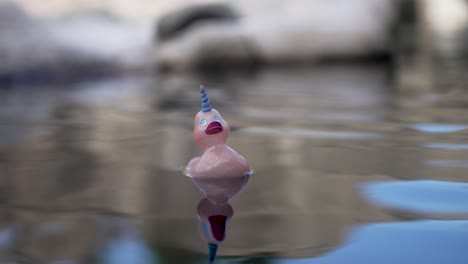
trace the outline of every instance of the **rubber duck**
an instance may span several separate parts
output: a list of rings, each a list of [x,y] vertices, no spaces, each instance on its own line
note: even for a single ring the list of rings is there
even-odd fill
[[[201,99],[201,111],[197,113],[194,119],[194,124],[193,139],[203,150],[203,154],[199,157],[192,158],[185,169],[185,174],[190,177],[199,179],[234,178],[240,177],[252,174],[249,164],[243,156],[239,154],[233,149],[226,144],[227,139],[230,133],[230,128],[228,124],[222,117],[216,109],[212,108],[205,88],[202,84],[200,87]]]

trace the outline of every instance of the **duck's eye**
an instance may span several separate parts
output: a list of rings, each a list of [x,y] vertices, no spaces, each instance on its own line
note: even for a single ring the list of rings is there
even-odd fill
[[[214,116],[214,119],[212,120],[216,121],[220,121],[220,120],[219,116]]]
[[[200,120],[199,124],[202,126],[205,126],[207,122],[206,119],[201,119],[203,120]]]

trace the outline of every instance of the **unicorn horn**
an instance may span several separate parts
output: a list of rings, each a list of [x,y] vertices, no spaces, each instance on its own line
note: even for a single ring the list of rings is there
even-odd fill
[[[213,243],[209,243],[209,264],[212,264],[213,263],[217,252],[218,246],[218,245]]]
[[[211,104],[210,102],[204,86],[202,85],[200,85],[201,100],[202,112],[210,112],[212,108],[211,109]]]

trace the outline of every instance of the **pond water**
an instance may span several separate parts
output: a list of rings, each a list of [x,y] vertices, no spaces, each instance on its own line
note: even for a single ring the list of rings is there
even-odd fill
[[[6,87],[0,90],[0,263],[208,263],[208,245],[199,234],[197,208],[204,195],[182,171],[188,161],[201,153],[192,140],[193,117],[200,110],[199,84],[206,84],[212,104],[232,127],[228,144],[247,158],[255,172],[244,189],[231,200],[233,215],[226,227],[226,238],[219,246],[215,263],[267,263],[278,264],[301,263],[400,263],[468,263],[468,225],[468,120],[465,90],[446,91],[402,87],[390,65],[383,63],[331,63],[323,65],[264,69],[247,73],[191,74],[137,75],[123,76],[86,83]]]

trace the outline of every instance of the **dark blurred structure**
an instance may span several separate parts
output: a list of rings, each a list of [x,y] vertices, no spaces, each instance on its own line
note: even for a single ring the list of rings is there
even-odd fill
[[[202,24],[207,22],[214,23],[228,21],[235,21],[240,17],[233,8],[227,5],[217,3],[215,4],[211,4],[199,5],[191,7],[187,7],[169,14],[160,18],[156,26],[156,40],[161,41],[166,41],[177,36],[190,29],[193,25],[201,23]]]
[[[449,67],[463,67],[463,30],[460,26],[466,19],[466,3],[461,0],[450,0],[441,5],[438,1],[426,0],[374,0],[352,1],[339,0],[332,3],[324,0],[311,1],[297,0],[289,2],[259,1],[258,3],[221,1],[188,5],[176,2],[172,11],[159,13],[147,19],[158,23],[134,23],[114,10],[112,1],[98,9],[79,9],[80,0],[69,0],[71,9],[75,1],[77,11],[71,13],[59,12],[50,17],[39,16],[30,10],[38,7],[33,4],[18,0],[18,4],[5,2],[0,5],[1,34],[0,51],[3,57],[0,67],[0,83],[32,83],[52,81],[83,80],[99,77],[126,74],[130,72],[146,73],[154,67],[167,70],[183,71],[209,67],[210,71],[233,67],[237,70],[251,71],[260,65],[285,65],[312,64],[325,61],[359,61],[376,60],[396,63],[398,73],[411,70],[413,74],[406,74],[403,80],[406,85],[421,85],[433,74],[427,73],[432,64],[442,66],[433,72],[444,73]],[[451,59],[455,66],[445,64],[446,59],[454,56],[448,54],[456,54],[457,59]],[[449,36],[440,32],[453,31],[454,26],[461,29]],[[452,17],[448,16],[449,10],[457,10]],[[165,7],[162,3],[152,3],[156,6]],[[459,43],[454,46],[442,43]],[[407,68],[399,72],[399,66]],[[23,11],[21,7],[27,8],[28,12]],[[167,7],[161,10],[172,10]]]
[[[163,37],[169,31],[178,37],[169,39],[165,37],[157,39],[156,50],[156,63],[163,69],[182,70],[201,68],[215,69],[237,66],[241,68],[259,64],[273,65],[284,64],[312,63],[324,60],[356,60],[372,58],[392,57],[392,40],[391,29],[398,23],[399,1],[365,0],[367,1],[336,1],[332,3],[325,1],[300,1],[292,4],[280,3],[266,11],[255,12],[241,16],[234,20],[230,5],[215,5],[195,6],[163,16],[157,24]],[[178,23],[168,23],[171,21],[178,21]]]

